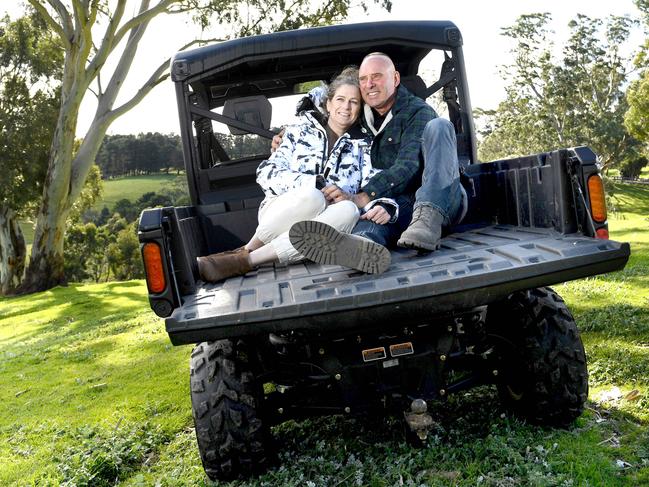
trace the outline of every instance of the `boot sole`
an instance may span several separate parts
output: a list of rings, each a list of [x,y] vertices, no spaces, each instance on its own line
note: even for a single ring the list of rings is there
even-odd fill
[[[399,247],[414,249],[422,251],[431,252],[440,249],[440,243],[434,244],[436,245],[425,244],[419,241],[406,239],[399,239],[397,243]]]
[[[371,274],[379,274],[384,272],[389,266],[391,262],[390,250],[381,245],[366,239],[343,233],[324,223],[316,221],[302,221],[294,224],[289,231],[289,239],[294,248],[304,257],[320,264],[339,265],[355,269]]]

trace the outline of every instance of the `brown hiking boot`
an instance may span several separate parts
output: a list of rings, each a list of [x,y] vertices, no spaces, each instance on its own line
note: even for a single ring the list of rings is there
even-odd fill
[[[249,251],[244,247],[231,251],[227,251],[197,258],[198,269],[201,279],[207,282],[217,282],[233,276],[243,275],[252,270],[249,260]]]
[[[383,273],[389,266],[391,262],[391,254],[387,248],[364,237],[343,233],[324,223],[312,220],[298,222],[293,225],[289,231],[289,239],[294,248],[304,257],[320,264],[339,265],[359,270],[366,273],[375,274]]]
[[[439,211],[428,205],[419,205],[414,208],[412,220],[408,227],[402,234],[398,241],[397,245],[401,247],[412,248],[427,251],[433,251],[439,248],[444,218]]]

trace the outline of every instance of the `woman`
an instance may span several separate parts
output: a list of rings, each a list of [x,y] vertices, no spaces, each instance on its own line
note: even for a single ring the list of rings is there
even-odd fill
[[[239,249],[197,258],[199,273],[204,281],[214,282],[237,275],[242,275],[256,267],[270,262],[291,263],[304,259],[290,242],[288,232],[292,225],[300,222],[312,220],[324,223],[343,233],[349,233],[359,218],[359,210],[351,200],[335,201],[329,196],[337,187],[352,195],[380,170],[371,168],[368,143],[364,140],[351,138],[347,132],[356,122],[361,110],[361,101],[357,68],[347,68],[331,82],[326,91],[326,119],[316,110],[302,112],[300,123],[287,128],[281,144],[268,160],[262,162],[257,169],[257,180],[266,195],[259,208],[259,224],[254,235],[248,243]],[[371,214],[374,222],[384,224],[395,219],[384,207],[376,206]],[[389,251],[378,244],[372,251],[380,254],[381,272],[389,263]],[[398,210],[394,201],[384,199],[380,202]],[[370,204],[363,210],[368,210],[379,201]]]

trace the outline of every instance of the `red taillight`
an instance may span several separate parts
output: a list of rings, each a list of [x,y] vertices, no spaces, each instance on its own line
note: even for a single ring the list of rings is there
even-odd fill
[[[596,230],[596,237],[600,239],[609,239],[609,233],[607,229],[605,228],[601,228]]]
[[[147,284],[150,293],[161,293],[166,287],[166,283],[163,264],[161,247],[157,243],[149,242],[144,245],[142,250]]]
[[[588,179],[588,185],[589,197],[591,205],[591,211],[593,219],[598,223],[604,223],[607,218],[607,214],[604,188],[602,178],[597,174],[593,174]]]

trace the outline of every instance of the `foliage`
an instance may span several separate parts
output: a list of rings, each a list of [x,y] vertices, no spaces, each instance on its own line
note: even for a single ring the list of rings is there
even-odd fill
[[[167,173],[169,169],[181,170],[183,166],[182,145],[179,135],[165,135],[158,133],[143,133],[136,135],[107,135],[100,148],[96,158],[96,163],[100,168],[103,176],[107,178],[156,173],[163,170]]]
[[[22,277],[25,264],[26,252],[25,240],[17,219],[33,214],[42,191],[47,164],[47,157],[55,123],[59,98],[58,81],[61,75],[60,64],[62,59],[50,30],[35,16],[24,17],[13,22],[6,16],[0,20],[0,149],[2,168],[0,172],[0,294],[13,292]]]
[[[193,10],[195,19],[205,31],[212,25],[214,12],[218,13],[222,26],[229,28],[228,37],[244,37],[269,32],[285,31],[302,27],[313,27],[327,25],[342,22],[347,16],[352,5],[359,5],[366,11],[375,4],[389,12],[392,6],[391,0],[362,0],[358,1],[342,0],[333,0],[323,3],[300,0],[288,4],[283,0],[249,0],[245,2],[229,0],[185,0],[181,2],[184,7]]]
[[[144,277],[139,245],[137,237],[137,226],[135,222],[130,223],[118,213],[114,213],[105,223],[99,226],[92,222],[77,224],[71,226],[66,234],[65,269],[67,280],[77,282],[89,280],[96,282],[107,281],[111,279],[124,280]]]
[[[113,430],[108,431],[86,426],[79,427],[69,435],[76,441],[55,459],[58,463],[57,468],[61,475],[63,484],[71,486],[90,485],[98,487],[114,485],[116,481],[123,480],[139,466],[166,438],[159,427],[151,427],[146,421],[143,425],[131,426],[129,430],[117,427]]]
[[[635,81],[630,87],[627,92],[627,99],[630,107],[625,115],[625,124],[628,130],[633,136],[649,145],[649,69],[641,79]]]
[[[440,486],[639,486],[649,482],[649,235],[649,188],[636,185],[618,185],[615,192],[619,211],[609,218],[612,238],[630,242],[634,253],[623,271],[571,282],[554,287],[566,300],[582,332],[589,362],[591,394],[584,414],[570,430],[545,429],[520,422],[504,413],[493,389],[483,388],[449,398],[448,402],[430,406],[439,423],[423,449],[413,449],[404,442],[398,418],[347,417],[339,416],[288,422],[273,428],[279,460],[273,468],[256,478],[222,484],[230,486]],[[189,399],[188,362],[191,347],[171,347],[162,321],[149,310],[143,281],[70,286],[22,297],[0,299],[0,404],[0,485],[208,486],[198,455]]]
[[[620,173],[622,177],[634,179],[639,178],[641,172],[644,167],[649,163],[649,159],[645,156],[637,154],[632,159],[628,159],[623,162],[620,167]]]
[[[13,22],[6,16],[0,20],[0,151],[2,155],[2,170],[0,174],[0,202],[14,209],[19,217],[34,211],[34,200],[41,194],[47,165],[47,158],[59,102],[58,81],[61,75],[62,56],[51,33],[37,16],[25,16]]]
[[[649,51],[649,37],[646,38],[643,48],[636,58],[635,63],[637,68],[641,70],[641,76],[631,84],[627,92],[627,99],[629,108],[625,116],[625,124],[630,133],[649,147],[649,59],[647,55]],[[649,0],[636,0],[636,5],[643,13],[646,27],[649,28]]]
[[[155,180],[160,188],[155,191],[147,191],[133,202],[127,198],[122,198],[113,204],[111,209],[105,206],[100,212],[86,208],[67,230],[65,241],[65,270],[66,280],[74,282],[92,281],[97,282],[112,280],[125,280],[143,277],[142,261],[137,233],[137,221],[142,211],[147,208],[188,204],[186,182],[181,178],[176,178],[161,185],[159,179]],[[141,178],[130,178],[111,182],[124,187],[120,194],[129,194],[127,181],[132,179],[140,182]],[[87,204],[94,204],[95,200],[87,200]],[[86,184],[89,190],[93,187]],[[99,171],[95,170],[98,178]]]
[[[99,282],[108,270],[105,260],[105,252],[108,245],[114,236],[109,233],[108,226],[97,227],[94,223],[72,225],[66,234],[65,263],[66,276],[68,280],[78,282],[89,279]],[[121,219],[116,215],[117,223]],[[122,225],[127,226],[124,220]]]
[[[494,111],[477,110],[476,114],[484,119],[483,141],[480,148],[481,159],[488,160],[540,152],[569,146],[589,145],[597,152],[604,167],[613,166],[626,159],[635,159],[639,145],[627,134],[623,121],[627,106],[624,91],[630,62],[622,53],[631,29],[637,22],[627,17],[609,16],[606,20],[590,18],[580,14],[569,23],[570,36],[560,56],[556,56],[552,33],[547,26],[551,18],[547,12],[520,16],[515,24],[503,29],[503,35],[514,42],[512,63],[504,67],[503,74],[506,84],[506,100]]]
[[[144,277],[139,241],[137,237],[137,225],[134,223],[122,230],[117,234],[117,238],[108,247],[106,257],[108,264],[113,275],[117,280],[125,280]]]
[[[69,218],[71,224],[78,222],[83,214],[92,208],[95,203],[101,199],[103,192],[103,187],[102,176],[99,167],[95,165],[93,165],[89,173],[88,177],[79,197],[72,207]]]

